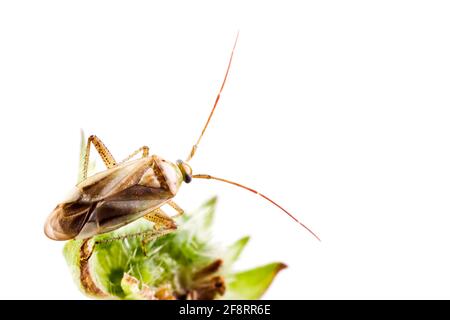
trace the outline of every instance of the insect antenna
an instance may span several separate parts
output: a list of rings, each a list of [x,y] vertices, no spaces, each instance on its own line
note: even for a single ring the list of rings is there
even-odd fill
[[[193,177],[191,178],[202,179],[210,179],[219,181],[233,185],[242,188],[260,196],[270,202],[277,207],[283,211],[288,215],[296,222],[299,224],[315,237],[317,240],[321,241],[319,237],[309,228],[304,224],[301,222],[289,212],[277,203],[268,197],[264,195],[253,189],[236,182],[231,181],[226,179],[220,178],[205,174],[196,174],[191,176]]]
[[[197,141],[193,146],[189,155],[187,159],[186,158],[186,162],[188,162],[192,159],[195,154],[199,144],[207,128],[218,103],[220,99],[220,96],[225,85],[227,78],[231,65],[235,48],[239,37],[239,31],[236,36],[233,48],[230,57],[227,69],[221,86],[212,109],[205,124]]]

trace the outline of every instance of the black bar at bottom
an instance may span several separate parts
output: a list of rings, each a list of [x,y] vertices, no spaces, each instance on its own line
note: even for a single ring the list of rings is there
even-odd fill
[[[60,319],[74,317],[81,320],[98,318],[102,320],[111,318],[120,320],[157,319],[165,320],[172,319],[319,319],[332,316],[332,319],[348,318],[363,319],[368,317],[382,320],[396,316],[403,318],[409,315],[415,319],[429,319],[433,314],[440,315],[447,314],[448,301],[371,301],[367,300],[355,301],[325,301],[309,300],[305,301],[291,300],[229,301],[107,301],[92,300],[78,301],[49,300],[35,301],[30,300],[26,301],[6,300],[0,302],[0,310],[7,316],[9,310],[16,317],[23,315],[30,319],[38,318],[42,315],[46,320],[53,317]]]

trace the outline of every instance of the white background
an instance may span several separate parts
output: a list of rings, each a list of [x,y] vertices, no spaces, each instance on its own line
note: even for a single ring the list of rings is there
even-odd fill
[[[192,165],[195,170],[237,180],[273,197],[319,234],[323,240],[321,244],[280,211],[250,193],[214,182],[200,181],[182,187],[176,201],[189,211],[214,194],[220,195],[215,232],[216,240],[228,243],[248,233],[253,238],[236,267],[242,269],[273,261],[282,261],[290,265],[279,276],[264,298],[273,299],[354,298],[450,298],[450,200],[450,44],[450,4],[446,1],[326,1],[184,2],[165,1],[163,5],[146,1],[3,1],[0,5],[0,54],[1,216],[0,249],[1,298],[43,298],[70,299],[83,298],[73,283],[61,252],[63,244],[46,239],[42,231],[46,216],[74,185],[76,180],[80,128],[101,138],[119,160],[141,145],[148,144],[153,152],[170,160],[186,157],[209,112],[223,76],[237,29],[241,32],[232,69],[219,106]]]

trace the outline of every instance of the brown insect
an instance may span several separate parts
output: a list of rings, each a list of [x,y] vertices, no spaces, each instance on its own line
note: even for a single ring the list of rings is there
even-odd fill
[[[180,216],[184,211],[172,200],[177,194],[182,182],[190,183],[192,179],[210,179],[224,182],[245,189],[262,197],[282,210],[319,240],[318,236],[286,210],[268,197],[250,188],[235,182],[205,174],[192,174],[192,170],[188,163],[194,156],[218,103],[228,75],[237,41],[237,35],[231,54],[225,76],[212,109],[197,141],[193,146],[189,155],[185,161],[179,160],[174,163],[168,161],[156,155],[149,155],[149,148],[144,145],[124,160],[118,163],[100,139],[95,136],[90,136],[87,141],[84,161],[81,174],[82,178],[68,199],[58,205],[49,216],[45,225],[45,234],[52,240],[86,239],[96,235],[115,230],[139,218],[143,217],[150,221],[154,222],[157,228],[171,231],[177,228],[175,221],[160,208],[164,205],[168,205],[175,209]],[[87,177],[91,143],[95,148],[108,169],[91,176]],[[142,152],[142,158],[135,160],[130,159]]]

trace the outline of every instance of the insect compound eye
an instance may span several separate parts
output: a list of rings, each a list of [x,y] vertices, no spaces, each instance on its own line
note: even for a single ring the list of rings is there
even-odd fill
[[[192,179],[191,175],[185,174],[184,177],[184,181],[185,183],[189,183],[193,180]]]
[[[177,160],[176,162],[183,176],[183,181],[186,183],[190,183],[192,180],[192,170],[190,166],[188,164],[181,160]]]

